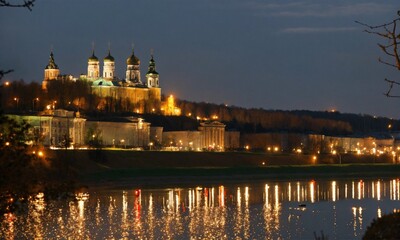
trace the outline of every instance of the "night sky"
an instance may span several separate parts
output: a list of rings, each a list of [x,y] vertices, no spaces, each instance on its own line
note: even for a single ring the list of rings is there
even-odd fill
[[[382,1],[378,0],[335,0],[290,1],[232,0],[160,0],[144,1],[122,0],[38,0],[32,12],[26,9],[0,8],[0,69],[15,69],[13,74],[6,75],[5,80],[20,80],[41,82],[51,47],[62,74],[71,74],[75,76],[87,72],[87,59],[91,54],[93,41],[97,57],[102,60],[106,55],[110,43],[111,53],[116,60],[116,75],[121,78],[125,78],[126,60],[131,52],[132,42],[135,47],[135,53],[141,60],[142,81],[145,79],[151,49],[153,48],[163,94],[173,94],[182,99],[257,108],[291,110],[328,110],[335,109],[341,112],[366,114],[400,118],[400,99],[388,98],[382,94],[388,89],[383,78],[399,79],[400,74],[389,67],[378,63],[377,58],[382,55],[376,44],[381,39],[362,32],[363,27],[353,22],[357,20],[372,24],[380,24],[395,18],[400,6],[399,0]]]

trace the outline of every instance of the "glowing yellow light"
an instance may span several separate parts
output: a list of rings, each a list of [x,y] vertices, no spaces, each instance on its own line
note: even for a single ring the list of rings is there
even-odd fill
[[[249,145],[246,145],[245,148],[247,150],[251,149],[250,148]]]
[[[8,142],[6,142],[5,145],[8,146],[11,144]]]
[[[333,150],[332,153],[334,155],[338,154],[337,153],[336,150]]]
[[[10,84],[11,83],[7,81],[6,83],[5,81],[5,86],[9,86]]]
[[[332,201],[335,202],[336,200],[336,193],[337,195],[336,189],[337,191],[336,186],[336,181],[332,181],[332,187],[331,185],[332,189]]]
[[[315,180],[311,181],[309,185],[310,189],[310,194],[311,202],[314,203],[315,201],[315,181],[313,181]]]
[[[39,157],[43,157],[44,155],[45,154],[41,151],[39,151],[38,154]]]
[[[279,151],[279,147],[274,147],[274,151],[276,152]]]

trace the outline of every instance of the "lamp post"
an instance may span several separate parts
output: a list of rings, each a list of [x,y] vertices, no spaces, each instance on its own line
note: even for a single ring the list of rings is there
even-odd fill
[[[14,96],[14,100],[16,103],[16,108],[18,111],[19,105],[19,98],[15,97]]]
[[[35,101],[38,102],[39,100],[39,98],[37,97],[33,99],[32,102],[32,111],[35,111]]]

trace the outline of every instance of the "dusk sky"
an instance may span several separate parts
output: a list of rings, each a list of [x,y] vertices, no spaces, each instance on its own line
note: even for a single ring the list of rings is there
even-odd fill
[[[121,0],[38,0],[32,11],[15,8],[0,8],[0,69],[15,69],[14,73],[5,76],[5,80],[43,81],[43,68],[47,65],[51,46],[61,74],[71,74],[75,76],[87,72],[87,61],[94,41],[96,55],[101,61],[107,54],[109,42],[116,62],[117,77],[124,78],[127,58],[130,54],[133,42],[135,47],[135,54],[141,59],[141,73],[144,80],[150,56],[150,49],[153,49],[163,95],[173,94],[182,99],[257,108],[289,110],[327,110],[336,109],[341,112],[366,114],[400,118],[400,99],[388,98],[382,94],[388,89],[383,78],[399,80],[400,72],[378,63],[377,58],[383,55],[375,44],[382,39],[362,32],[364,28],[353,21],[357,20],[371,24],[380,24],[395,18],[400,6],[399,0],[382,1],[378,0],[338,0],[334,1],[320,0],[303,1],[289,0],[264,1],[258,0],[243,1],[239,0],[163,0],[143,1]]]

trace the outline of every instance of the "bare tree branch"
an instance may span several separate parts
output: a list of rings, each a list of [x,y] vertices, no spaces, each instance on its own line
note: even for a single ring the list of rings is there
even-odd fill
[[[13,69],[8,69],[10,70],[0,70],[0,81],[4,76],[5,75],[14,71]]]
[[[387,97],[400,98],[400,95],[394,95],[392,94],[392,90],[395,84],[396,85],[400,85],[400,82],[387,79],[386,77],[385,80],[385,81],[389,83],[389,88],[387,92],[383,94]]]
[[[373,31],[365,30],[363,31],[370,34],[374,34],[379,36],[382,37],[390,39],[390,36],[387,34],[382,33]]]
[[[393,46],[393,44],[391,44],[387,46],[381,45],[383,44],[378,44],[378,45],[384,53],[390,56],[395,57],[395,55],[391,53],[389,53],[387,49]]]
[[[26,8],[31,11],[34,6],[34,4],[36,0],[24,0],[19,2],[21,3],[11,3],[10,1],[6,0],[0,0],[0,7],[11,7],[22,8]]]
[[[380,58],[378,58],[378,61],[383,64],[389,66],[393,67],[397,69],[399,67],[395,65],[387,62],[383,60]]]
[[[379,25],[370,25],[359,21],[355,21],[356,23],[361,25],[370,29],[378,29],[383,27],[388,26],[392,24],[396,21],[400,21],[400,17],[398,18],[397,18],[389,22]],[[397,14],[400,15],[399,12],[400,12],[399,10]]]
[[[400,34],[397,33],[397,27],[400,22],[400,16],[398,17],[390,21],[383,24],[377,25],[371,25],[363,23],[359,21],[355,21],[356,23],[361,25],[367,28],[363,32],[376,35],[390,42],[385,44],[378,43],[378,46],[385,55],[389,56],[390,62],[388,62],[379,58],[378,61],[383,64],[388,66],[393,67],[400,71],[400,55],[398,51],[398,44],[400,44]],[[400,95],[396,95],[392,94],[395,85],[400,85],[400,82],[386,79],[384,80],[389,84],[388,89],[386,93],[384,93],[385,96],[390,97],[400,98]],[[397,13],[398,16],[400,15],[400,9]]]

